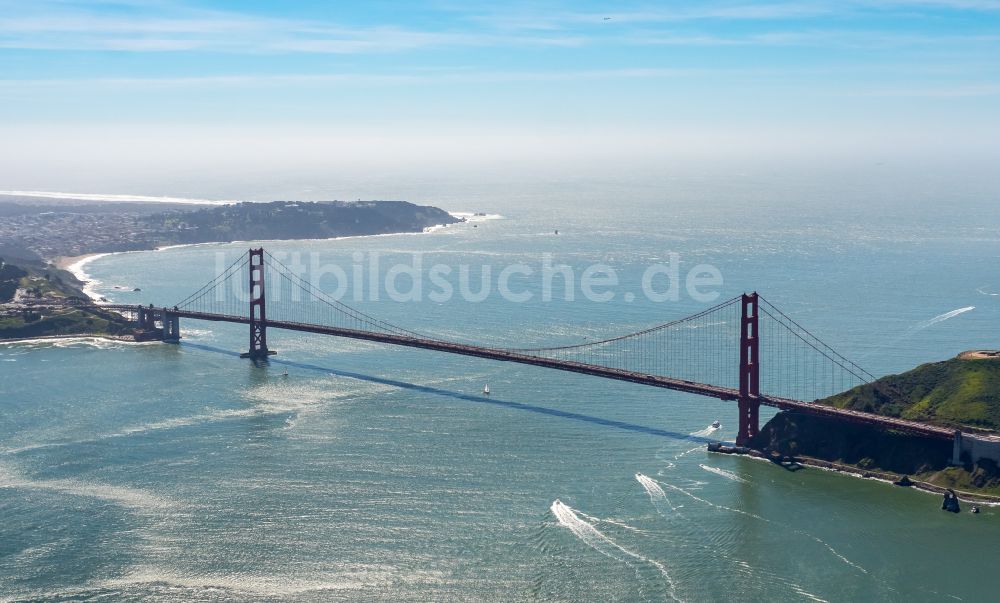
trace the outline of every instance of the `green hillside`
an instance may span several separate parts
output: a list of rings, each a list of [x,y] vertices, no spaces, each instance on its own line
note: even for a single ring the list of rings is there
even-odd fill
[[[133,327],[126,319],[115,313],[92,307],[76,307],[70,303],[73,299],[86,297],[76,284],[77,280],[72,274],[55,268],[39,260],[24,259],[15,264],[0,257],[0,340],[87,334],[94,335],[131,336]]]
[[[1000,358],[986,353],[967,353],[950,360],[925,364],[901,374],[887,376],[870,383],[820,401],[834,406],[952,427],[970,427],[1000,431]]]

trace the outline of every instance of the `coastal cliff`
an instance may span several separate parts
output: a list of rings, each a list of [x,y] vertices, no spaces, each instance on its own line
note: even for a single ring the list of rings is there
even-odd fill
[[[815,459],[846,466],[859,472],[881,471],[910,476],[934,485],[985,494],[1000,495],[1000,469],[994,460],[962,458],[963,465],[952,466],[952,442],[905,434],[872,426],[848,423],[825,417],[784,410],[774,416],[750,443],[751,447],[768,455]],[[904,373],[885,377],[815,403],[829,405],[983,433],[1000,427],[1000,360],[993,352],[968,352],[950,360],[925,364]]]

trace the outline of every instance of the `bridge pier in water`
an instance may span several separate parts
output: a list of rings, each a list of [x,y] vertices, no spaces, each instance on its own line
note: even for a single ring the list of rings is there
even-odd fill
[[[155,328],[155,310],[151,304],[148,308],[140,305],[137,310],[137,323],[139,328],[145,331],[153,331]]]
[[[953,458],[959,462],[966,452],[978,454],[972,434],[955,434],[952,430],[912,421],[808,402],[874,380],[874,376],[837,353],[754,292],[734,297],[696,314],[619,337],[571,345],[523,348],[476,345],[429,337],[376,319],[324,294],[262,248],[252,249],[203,287],[171,308],[110,304],[99,307],[135,317],[138,339],[178,341],[180,318],[250,325],[250,345],[243,357],[261,361],[274,353],[267,345],[267,327],[367,341],[534,366],[647,385],[738,403],[737,445],[748,446],[759,431],[759,410],[761,405],[813,414],[941,439],[953,442]],[[304,291],[316,302],[314,308],[290,307],[284,304],[295,297],[276,288],[272,293],[272,315],[279,318],[269,320],[266,307],[265,264],[272,269],[269,280],[289,287],[290,292]],[[246,314],[246,300],[216,294],[232,291],[232,283],[250,284],[250,313]],[[767,333],[767,373],[761,390],[761,324]],[[703,331],[708,342],[688,336],[699,327],[712,327]],[[738,389],[731,378],[738,344]],[[705,375],[693,381],[677,376],[692,372]],[[801,352],[812,354],[813,363],[799,362]],[[701,344],[694,355],[687,350],[693,340]],[[798,381],[784,382],[785,372]],[[739,338],[734,338],[734,325],[739,324]],[[581,360],[573,359],[576,351],[585,354]],[[794,397],[783,397],[782,387]],[[831,379],[822,384],[817,376]],[[635,358],[633,352],[650,355]],[[786,353],[785,345],[797,346]],[[676,356],[681,367],[672,366]],[[791,371],[783,370],[791,362]]]
[[[738,409],[739,419],[736,443],[740,446],[746,446],[759,431],[760,385],[759,348],[758,294],[742,294],[741,307],[740,355]]]
[[[178,313],[165,308],[157,308],[150,306],[135,306],[137,332],[135,336],[139,341],[158,340],[170,343],[179,343],[180,337],[180,317]],[[158,321],[161,326],[157,326]]]
[[[250,321],[250,344],[248,352],[241,354],[241,358],[248,358],[256,360],[262,359],[266,360],[269,355],[276,354],[276,351],[269,350],[267,346],[266,330],[267,324],[266,317],[264,248],[250,249],[249,253]]]
[[[178,343],[181,337],[180,335],[179,316],[164,308],[162,316],[163,332],[163,341],[169,343]]]

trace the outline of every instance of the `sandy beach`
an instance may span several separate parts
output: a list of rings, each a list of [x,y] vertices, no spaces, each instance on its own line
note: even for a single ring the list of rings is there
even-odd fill
[[[63,256],[56,258],[54,263],[59,269],[68,271],[74,275],[78,280],[84,284],[82,291],[93,300],[97,301],[101,298],[91,287],[96,283],[83,269],[86,264],[96,259],[111,254],[107,253],[91,253],[77,256]]]
[[[56,258],[53,263],[60,269],[72,272],[74,267],[78,264],[84,263],[92,258],[106,254],[93,253],[74,256],[61,256]]]

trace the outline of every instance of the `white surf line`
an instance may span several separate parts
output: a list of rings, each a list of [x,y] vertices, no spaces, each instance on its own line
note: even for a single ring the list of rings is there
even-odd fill
[[[152,343],[156,346],[160,342],[138,342],[93,335],[67,335],[65,336],[44,336],[28,339],[8,340],[0,341],[0,349],[16,349],[29,350],[46,347],[65,348],[82,345],[104,350],[119,346],[144,346]],[[25,351],[21,354],[7,354],[10,355],[22,355],[29,352]]]
[[[623,547],[588,523],[579,518],[574,512],[574,510],[557,499],[552,503],[550,510],[562,526],[568,529],[582,541],[595,550],[608,557],[630,565],[629,558],[654,566],[663,576],[668,587],[668,594],[674,601],[681,601],[676,596],[675,586],[664,565],[656,560],[650,559]],[[639,586],[641,590],[641,580]]]
[[[657,482],[659,485],[667,487],[683,494],[695,500],[716,508],[747,516],[768,523],[790,529],[783,524],[778,523],[761,516],[741,510],[718,504],[699,497],[683,489],[668,483],[661,483]],[[821,539],[807,532],[797,529],[791,529],[792,532],[797,533],[811,539],[825,547],[835,556],[848,565],[868,575],[868,571],[859,565],[849,560],[830,545]]]
[[[15,196],[22,197],[90,201],[121,202],[142,202],[188,204],[211,205],[226,205],[239,203],[235,200],[214,200],[191,198],[121,194],[110,194],[78,193],[54,191],[28,191],[9,190],[0,192],[0,196]]]
[[[457,218],[465,218],[467,223],[483,222],[484,221],[506,219],[502,214],[493,214],[477,215],[473,212],[464,212],[450,211],[448,213]]]
[[[84,284],[82,292],[95,302],[99,302],[101,297],[96,290],[97,286],[101,285],[101,282],[93,278],[90,274],[85,271],[86,264],[112,254],[109,253],[99,253],[88,255],[66,267],[66,270]]]
[[[749,484],[750,482],[733,472],[723,469],[705,465],[706,464],[699,464],[700,467],[706,471],[740,483]]]

